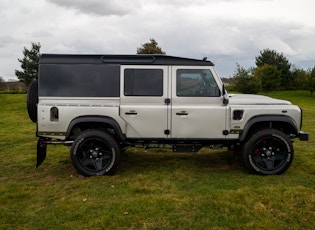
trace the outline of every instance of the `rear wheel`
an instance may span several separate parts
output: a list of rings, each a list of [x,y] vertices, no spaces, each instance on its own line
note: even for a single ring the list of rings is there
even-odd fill
[[[243,153],[244,164],[251,172],[263,175],[281,174],[287,170],[291,164],[293,159],[294,153],[293,146],[288,136],[278,130],[274,129],[266,129],[260,131],[256,133],[248,140],[244,146]]]
[[[87,130],[77,137],[72,145],[70,152],[70,156],[72,161],[73,166],[83,175],[86,176],[109,175],[114,173],[119,163],[120,159],[120,149],[117,143],[112,136],[104,132],[97,130]]]

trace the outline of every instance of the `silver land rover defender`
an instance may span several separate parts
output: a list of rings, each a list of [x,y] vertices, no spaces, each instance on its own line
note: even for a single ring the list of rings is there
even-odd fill
[[[215,70],[213,63],[205,59],[200,60],[161,55],[61,55],[43,54],[40,59],[38,80],[32,82],[28,90],[27,103],[28,112],[31,119],[37,126],[36,134],[39,138],[37,146],[37,167],[43,162],[46,156],[46,144],[63,144],[71,147],[70,156],[74,167],[85,176],[112,174],[118,166],[122,149],[126,147],[171,148],[178,152],[195,152],[204,147],[226,147],[230,149],[237,148],[241,150],[244,163],[250,172],[265,175],[284,173],[292,163],[294,152],[292,142],[296,137],[304,141],[308,140],[308,133],[301,132],[302,120],[302,110],[288,101],[255,95],[229,95]]]

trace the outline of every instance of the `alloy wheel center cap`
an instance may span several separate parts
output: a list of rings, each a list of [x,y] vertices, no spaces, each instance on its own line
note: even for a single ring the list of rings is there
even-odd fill
[[[97,151],[93,151],[92,154],[92,155],[94,158],[98,157],[98,152]]]
[[[273,153],[269,150],[268,151],[267,149],[266,154],[269,158],[272,154]]]

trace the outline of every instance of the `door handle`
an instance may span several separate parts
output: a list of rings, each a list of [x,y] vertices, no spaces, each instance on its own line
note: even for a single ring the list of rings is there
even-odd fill
[[[180,111],[182,112],[177,112],[176,115],[183,116],[185,116],[189,114],[185,111]]]
[[[125,115],[137,115],[137,112],[133,111],[129,111],[131,112],[125,112]]]

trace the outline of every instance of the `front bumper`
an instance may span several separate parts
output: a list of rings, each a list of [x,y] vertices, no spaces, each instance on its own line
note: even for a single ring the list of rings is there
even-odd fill
[[[298,135],[300,141],[308,141],[309,139],[309,133],[301,131],[300,131]]]

